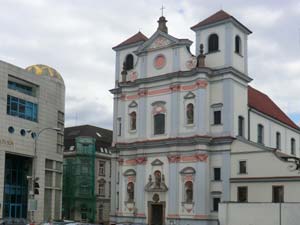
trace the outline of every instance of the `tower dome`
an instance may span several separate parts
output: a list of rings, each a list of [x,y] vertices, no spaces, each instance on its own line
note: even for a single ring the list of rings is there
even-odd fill
[[[58,71],[53,68],[46,65],[40,64],[35,64],[37,65],[32,65],[27,67],[25,70],[34,74],[38,76],[47,76],[51,78],[57,79],[58,80],[63,81],[62,77]]]

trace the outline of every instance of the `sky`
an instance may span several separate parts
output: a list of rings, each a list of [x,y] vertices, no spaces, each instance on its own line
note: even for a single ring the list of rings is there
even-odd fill
[[[5,61],[23,68],[35,64],[45,64],[54,68],[62,74],[66,87],[66,126],[73,126],[83,124],[89,124],[112,129],[113,97],[109,90],[114,87],[114,75],[115,53],[111,48],[139,31],[150,37],[156,30],[162,4],[165,6],[164,14],[168,21],[169,34],[178,38],[188,38],[195,42],[194,33],[190,27],[218,11],[222,9],[233,16],[254,32],[249,36],[248,43],[249,76],[253,79],[251,85],[267,94],[299,125],[300,121],[300,2],[291,0],[267,0],[263,1],[257,0],[246,1],[236,0],[204,0],[140,0],[136,1],[124,0],[113,0],[109,1],[97,0],[0,0],[0,60]],[[194,53],[194,43],[191,48]]]

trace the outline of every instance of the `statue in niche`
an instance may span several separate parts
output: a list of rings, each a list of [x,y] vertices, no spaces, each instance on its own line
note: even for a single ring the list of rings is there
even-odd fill
[[[128,198],[128,202],[133,202],[134,200],[134,185],[131,181],[129,184],[128,182],[127,188]]]
[[[185,183],[186,197],[186,202],[189,203],[193,202],[193,183],[190,181],[189,181]]]
[[[194,107],[192,103],[191,103],[187,105],[187,109],[186,113],[187,119],[187,124],[193,124],[194,122]]]
[[[156,188],[160,188],[161,184],[161,175],[160,171],[155,171],[154,175],[155,177],[155,186]]]
[[[131,112],[130,115],[130,129],[132,130],[136,130],[136,112]]]

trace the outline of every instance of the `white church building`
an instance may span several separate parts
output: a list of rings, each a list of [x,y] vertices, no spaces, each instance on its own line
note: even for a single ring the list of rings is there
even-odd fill
[[[191,53],[190,48],[192,40],[177,38],[168,33],[167,20],[163,16],[159,18],[157,31],[148,38],[140,32],[113,48],[116,53],[115,76],[115,88],[110,91],[114,96],[114,117],[112,159],[112,191],[110,224],[114,224],[127,222],[131,223],[163,225],[167,224],[178,225],[218,225],[218,216],[219,202],[300,202],[300,176],[297,169],[300,141],[300,129],[268,96],[248,85],[252,80],[248,74],[248,35],[252,34],[249,29],[232,16],[221,10],[190,28],[195,32],[196,56]]]

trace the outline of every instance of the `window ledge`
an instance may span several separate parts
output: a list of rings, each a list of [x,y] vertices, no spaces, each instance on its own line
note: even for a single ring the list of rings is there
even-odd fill
[[[223,182],[223,180],[211,180],[211,182]]]
[[[222,126],[223,124],[222,123],[216,124],[212,123],[214,124],[211,124],[211,126]]]
[[[187,204],[194,205],[196,203],[192,202],[188,202],[184,201],[186,202],[181,202],[182,205]]]
[[[222,52],[219,50],[214,50],[216,51],[211,51],[204,54],[207,55],[217,53]]]
[[[185,127],[191,128],[196,126],[195,125],[194,122],[193,124],[185,124]]]
[[[130,130],[128,131],[131,135],[132,134],[138,133],[137,132],[136,128],[135,130]]]
[[[235,51],[234,53],[243,58],[244,56],[242,54]]]
[[[248,175],[248,172],[244,173],[239,173],[241,172],[237,173],[237,175]]]
[[[163,136],[161,137],[166,136],[168,135],[165,133],[161,134],[152,134],[153,137],[158,137]]]

